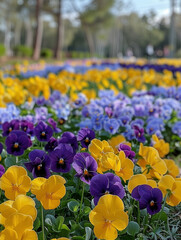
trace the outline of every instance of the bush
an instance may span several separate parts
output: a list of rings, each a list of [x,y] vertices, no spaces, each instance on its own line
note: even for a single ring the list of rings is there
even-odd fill
[[[31,57],[33,52],[33,49],[29,47],[23,45],[19,45],[15,47],[14,48],[14,52],[15,56],[24,57]]]
[[[3,44],[0,44],[0,56],[4,56],[6,52],[6,50]]]
[[[41,50],[41,57],[46,58],[52,58],[53,54],[52,50],[47,48],[45,48]]]

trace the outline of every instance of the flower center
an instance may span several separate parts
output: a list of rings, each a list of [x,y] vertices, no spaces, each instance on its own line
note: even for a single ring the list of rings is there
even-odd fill
[[[59,164],[64,164],[64,159],[62,158],[59,159]]]
[[[138,137],[142,136],[140,135],[142,134],[138,133]]]
[[[42,133],[41,133],[42,138],[43,137],[47,134],[43,131]]]
[[[52,199],[52,193],[46,193],[46,197],[49,199]]]
[[[111,220],[105,219],[105,222],[110,224],[112,221]]]
[[[8,130],[9,130],[10,133],[12,130],[11,126]]]
[[[110,130],[114,129],[112,128],[114,127],[110,126]]]
[[[12,187],[13,191],[17,191],[18,190],[18,186],[17,186],[14,184],[12,184]]]
[[[20,145],[16,142],[15,144],[14,142],[14,148],[18,148],[19,146]]]
[[[61,124],[63,124],[64,123],[64,119],[60,119],[59,122]]]
[[[155,203],[153,200],[150,202],[150,206],[152,207],[156,204]]]
[[[109,194],[109,191],[105,191],[105,194]]]
[[[27,131],[27,127],[24,127],[23,131],[24,129],[25,133]]]
[[[89,173],[87,169],[84,169],[84,175],[89,175]]]
[[[42,164],[39,164],[37,167],[38,171],[40,171],[42,167]]]
[[[85,142],[85,143],[89,143],[90,141],[88,137],[86,137]]]

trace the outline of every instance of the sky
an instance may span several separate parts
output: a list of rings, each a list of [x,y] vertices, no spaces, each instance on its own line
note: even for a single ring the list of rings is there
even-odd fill
[[[171,0],[122,0],[124,1],[126,5],[124,11],[129,11],[127,12],[135,11],[142,15],[149,12],[150,10],[154,10],[160,17],[170,15],[170,4]],[[91,0],[72,0],[75,1],[75,5],[81,9],[81,7],[86,5]],[[181,0],[175,0],[176,6],[176,11],[181,11],[180,8],[181,4]]]
[[[168,21],[169,21],[171,13],[170,8],[171,0],[122,0],[125,4],[124,8],[121,13],[122,14],[129,13],[135,11],[141,16],[148,13],[152,10],[156,13],[156,22],[160,20],[160,19],[164,17],[168,17]],[[77,13],[75,12],[67,12],[66,9],[70,9],[70,5],[69,5],[71,1],[75,1],[74,3],[76,7],[80,10],[86,6],[92,0],[63,0],[67,3],[63,6],[65,6],[65,11],[63,15],[73,20],[74,20],[75,25],[79,24],[78,20],[77,19]],[[175,0],[175,11],[177,12],[181,12],[181,0]]]

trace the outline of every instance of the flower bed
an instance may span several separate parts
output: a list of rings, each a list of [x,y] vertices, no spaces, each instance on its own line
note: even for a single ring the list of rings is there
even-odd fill
[[[0,94],[0,120],[1,124],[0,147],[1,164],[0,169],[0,186],[1,190],[0,203],[0,239],[48,239],[119,239],[181,239],[181,179],[179,173],[179,169],[181,150],[181,84],[180,71],[178,66],[154,64],[128,64],[111,62],[82,66],[65,65],[49,66],[36,65],[36,70],[31,66],[17,66],[13,69],[8,69],[1,71]]]

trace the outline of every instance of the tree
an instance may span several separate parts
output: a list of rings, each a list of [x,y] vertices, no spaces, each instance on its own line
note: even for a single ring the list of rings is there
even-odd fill
[[[41,16],[41,10],[43,2],[43,0],[36,0],[36,15],[35,13],[36,19],[36,25],[35,40],[34,44],[33,59],[38,60],[40,56],[41,45],[42,41],[43,31],[43,22]]]

